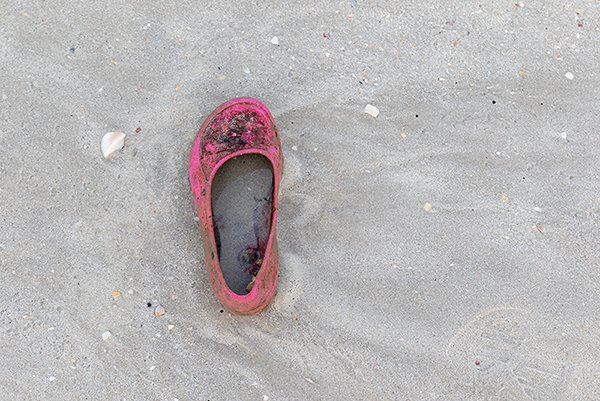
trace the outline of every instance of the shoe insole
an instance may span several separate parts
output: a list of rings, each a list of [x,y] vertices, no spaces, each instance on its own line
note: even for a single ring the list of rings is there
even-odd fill
[[[247,154],[229,160],[222,165],[216,173],[211,186],[211,198],[214,230],[218,256],[222,272],[229,289],[239,295],[246,295],[251,289],[256,275],[261,267],[270,231],[272,208],[273,180],[273,166],[266,157],[254,154]]]

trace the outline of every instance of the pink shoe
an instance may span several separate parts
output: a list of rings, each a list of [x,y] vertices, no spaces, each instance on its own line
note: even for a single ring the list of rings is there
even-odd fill
[[[189,164],[189,179],[200,221],[206,267],[213,291],[223,306],[232,313],[246,315],[259,313],[269,305],[276,292],[278,272],[278,254],[276,236],[276,227],[279,186],[282,174],[282,151],[277,129],[270,112],[260,101],[249,98],[238,98],[227,102],[218,107],[203,123],[192,146]],[[236,202],[233,207],[226,202]],[[247,167],[254,166],[254,170]]]

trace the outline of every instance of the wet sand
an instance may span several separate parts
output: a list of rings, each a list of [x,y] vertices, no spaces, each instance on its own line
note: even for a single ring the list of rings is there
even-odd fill
[[[245,295],[251,290],[254,277],[258,274],[264,258],[271,227],[273,187],[273,167],[266,157],[255,155],[244,155],[227,161],[218,169],[211,186],[211,199],[214,229],[217,251],[222,273],[229,289],[239,295]]]

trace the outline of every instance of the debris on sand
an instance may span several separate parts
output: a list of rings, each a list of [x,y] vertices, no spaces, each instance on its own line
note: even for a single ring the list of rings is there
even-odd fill
[[[251,281],[250,282],[247,286],[246,288],[246,292],[250,293],[252,290],[256,280],[256,276],[253,276]]]
[[[507,194],[503,193],[500,198],[501,202],[505,204],[508,204],[510,200]]]
[[[568,73],[565,73],[565,77],[570,80],[573,80],[574,78],[574,74],[570,72],[566,72]]]
[[[157,317],[160,317],[165,315],[166,314],[166,310],[161,304],[157,305],[154,311],[154,315]]]
[[[432,210],[432,205],[428,202],[423,205],[423,210],[426,212],[431,212]]]
[[[542,234],[546,233],[545,232],[545,229],[543,224],[541,223],[536,223],[531,227],[531,231],[537,231]]]
[[[119,291],[112,291],[111,295],[114,300],[115,300],[121,297],[121,292]]]
[[[101,143],[101,148],[104,158],[108,158],[112,153],[124,147],[124,143],[126,134],[122,132],[109,132],[103,136]]]
[[[279,40],[277,36],[273,36],[270,42],[274,45],[279,45]]]
[[[102,339],[105,341],[107,341],[112,335],[110,331],[105,331],[107,332],[102,333]]]
[[[379,109],[376,107],[370,104],[367,104],[365,107],[364,111],[365,113],[370,115],[375,118],[379,115]]]

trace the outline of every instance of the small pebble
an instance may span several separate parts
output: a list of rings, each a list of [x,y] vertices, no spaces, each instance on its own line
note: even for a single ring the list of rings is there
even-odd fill
[[[431,212],[432,208],[432,205],[428,202],[423,205],[423,210],[426,212]]]
[[[57,379],[55,378],[57,377],[51,376],[47,379],[51,382],[52,382]]]
[[[112,335],[110,331],[105,331],[107,332],[102,333],[102,339],[105,341],[109,339]]]
[[[151,371],[152,371],[157,367],[155,366],[150,366],[149,369]]]
[[[566,132],[562,132],[558,135],[563,139],[566,140],[567,138],[567,134]]]
[[[568,73],[565,73],[565,77],[570,80],[573,80],[574,78],[574,74],[570,72],[566,72]]]
[[[115,300],[121,297],[121,292],[119,291],[112,291],[111,295],[114,300]]]
[[[250,72],[251,72],[249,68],[245,68],[244,71],[245,74],[250,74]]]
[[[168,331],[171,331],[175,326],[171,324],[170,323],[167,327]]]
[[[503,193],[500,198],[501,202],[505,204],[509,203],[509,197],[505,194]]]
[[[379,115],[379,109],[376,107],[370,104],[367,104],[365,107],[364,112],[370,115],[375,118]]]
[[[161,304],[157,305],[154,311],[154,315],[157,317],[160,317],[165,315],[166,314],[166,310]]]
[[[273,37],[270,42],[274,45],[279,45],[279,40],[277,36],[273,36]]]
[[[298,150],[298,146],[294,145],[293,147],[292,145],[292,149],[293,151],[297,151]]]

